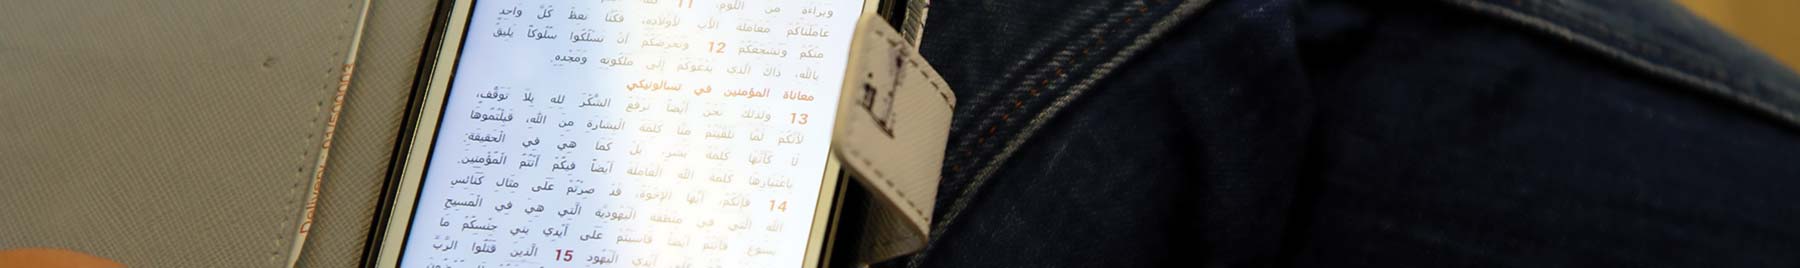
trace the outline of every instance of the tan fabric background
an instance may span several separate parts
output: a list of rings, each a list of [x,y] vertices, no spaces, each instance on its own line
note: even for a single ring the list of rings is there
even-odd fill
[[[1800,1],[1790,0],[1679,0],[1696,13],[1781,61],[1791,69],[1800,69],[1800,39],[1800,13]]]

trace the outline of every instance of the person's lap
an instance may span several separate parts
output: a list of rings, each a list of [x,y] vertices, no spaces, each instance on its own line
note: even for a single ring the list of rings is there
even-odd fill
[[[1720,61],[1719,71],[1765,79],[1760,90],[1795,93],[1793,74],[1774,66],[1738,63],[1734,57],[1690,58],[1676,51],[1620,56],[1476,4],[1417,3],[1405,5],[1220,0],[1180,20],[1181,4],[1147,0],[1135,16],[1130,5],[1072,9],[1067,25],[1097,25],[1092,29],[1022,26],[1059,6],[1016,7],[991,3],[935,3],[922,51],[959,92],[959,103],[932,246],[907,264],[926,266],[1137,266],[1161,264],[1340,266],[1622,266],[1673,265],[1790,266],[1799,261],[1800,220],[1800,168],[1800,129],[1781,112],[1793,113],[1792,99],[1764,99],[1766,106],[1695,86],[1688,78],[1642,66]],[[1719,44],[1682,44],[1694,39],[1655,40],[1704,56]],[[1158,37],[1137,51],[1109,32]],[[1026,9],[1010,17],[984,13],[997,7]],[[1126,57],[1122,64],[1107,65],[1106,56],[1082,57],[1089,53]],[[1164,32],[1154,26],[1165,20],[1179,22]],[[1601,45],[1634,45],[1603,38]],[[1671,21],[1639,17],[1647,24]]]

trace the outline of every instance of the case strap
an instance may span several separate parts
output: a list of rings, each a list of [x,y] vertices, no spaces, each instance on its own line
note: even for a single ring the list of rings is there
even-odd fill
[[[853,177],[872,193],[867,224],[863,229],[859,257],[861,263],[872,263],[915,252],[924,246],[928,235],[955,98],[949,87],[931,66],[919,55],[912,43],[890,26],[875,18],[862,18],[852,44],[832,140],[836,156]]]

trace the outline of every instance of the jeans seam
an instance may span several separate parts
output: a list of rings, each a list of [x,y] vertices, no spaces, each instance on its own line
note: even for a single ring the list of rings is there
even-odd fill
[[[1101,78],[1107,76],[1122,63],[1139,52],[1212,0],[1185,0],[1178,3],[1175,9],[1156,22],[1152,23],[1149,29],[1096,67],[1093,71],[1071,86],[1067,94],[1056,98],[1051,104],[1033,118],[1011,139],[1002,148],[970,181],[951,203],[941,220],[932,229],[928,239],[936,242],[967,206],[968,202],[987,180],[992,177],[1007,160],[1014,153],[1055,115],[1070,103],[1083,95]],[[907,267],[919,267],[935,243],[927,243],[926,247],[910,260]],[[1015,100],[1014,109],[1022,108],[1022,101]],[[1133,16],[1127,15],[1124,20],[1128,26]],[[1145,13],[1147,9],[1139,8],[1139,13]],[[1098,34],[1104,34],[1111,31],[1103,31]],[[1041,86],[1049,86],[1045,81]],[[1057,72],[1066,72],[1063,68]]]
[[[1005,87],[1001,85],[1013,79],[1043,54],[1039,52],[1051,49],[1058,42],[1041,42],[1036,46],[1028,48],[1025,58],[1016,61],[1013,65],[1006,68],[999,79],[993,79],[995,87]],[[959,162],[967,160],[962,158],[972,157],[973,152],[968,148],[979,144],[969,142],[981,136],[980,132],[974,132],[961,135],[956,145],[960,149],[959,154],[947,153],[946,162]],[[970,100],[984,100],[995,94],[1011,94],[1007,92],[1000,92],[980,91],[974,96],[966,98]],[[983,117],[983,121],[977,123],[973,127],[992,125],[993,116]],[[951,170],[960,174],[961,166],[957,163],[951,163]],[[1057,31],[1052,39],[1059,39],[1066,38],[1063,31]],[[953,125],[951,132],[955,133],[959,131],[958,127]],[[998,111],[987,110],[990,115]],[[1049,61],[1055,63],[1054,59]]]
[[[1670,79],[1708,94],[1724,97],[1757,111],[1777,118],[1788,127],[1800,128],[1800,115],[1740,90],[1735,90],[1725,83],[1654,62],[1585,34],[1555,23],[1545,18],[1493,4],[1472,0],[1456,0],[1449,3],[1467,8],[1476,12],[1490,14],[1563,39],[1579,47],[1593,50],[1609,58],[1659,77]]]

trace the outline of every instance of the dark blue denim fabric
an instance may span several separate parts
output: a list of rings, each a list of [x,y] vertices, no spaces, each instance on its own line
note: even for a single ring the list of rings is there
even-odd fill
[[[933,2],[921,52],[959,94],[930,246],[917,255],[888,265],[933,267],[1340,266],[1414,267],[1469,266],[1714,266],[1795,267],[1800,261],[1800,82],[1793,73],[1664,1],[1542,0],[1444,1],[1125,1],[997,0]]]

